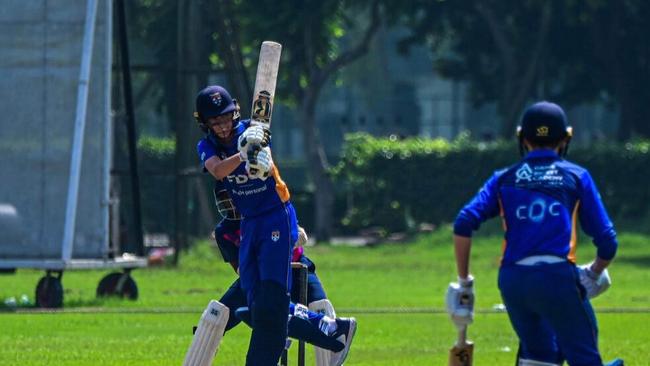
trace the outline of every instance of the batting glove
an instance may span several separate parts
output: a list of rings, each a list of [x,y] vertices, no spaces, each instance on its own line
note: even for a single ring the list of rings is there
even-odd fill
[[[585,288],[587,295],[589,299],[595,298],[607,290],[611,285],[611,280],[608,273],[607,269],[603,270],[602,274],[598,274],[591,269],[591,264],[586,264],[578,267],[579,273],[579,277],[581,285]]]
[[[473,322],[474,308],[474,302],[475,300],[473,288],[473,282],[474,278],[470,275],[465,279],[459,278],[458,282],[449,284],[446,294],[446,303],[447,311],[450,315],[452,321],[459,330],[465,327]]]
[[[249,178],[265,180],[268,176],[273,164],[270,148],[268,146],[260,149],[254,149],[249,150],[246,165],[246,170],[248,174]]]
[[[308,237],[306,232],[305,229],[299,226],[298,227],[298,238],[295,244],[295,246],[304,246],[308,241]]]
[[[239,158],[241,162],[253,161],[257,159],[257,155],[262,148],[262,146],[258,144],[251,144],[253,143],[246,145],[246,147],[239,150]]]
[[[271,134],[270,130],[260,125],[248,127],[239,137],[238,140],[238,147],[239,151],[248,151],[251,146],[255,145],[259,146],[264,147],[268,146],[270,142]]]

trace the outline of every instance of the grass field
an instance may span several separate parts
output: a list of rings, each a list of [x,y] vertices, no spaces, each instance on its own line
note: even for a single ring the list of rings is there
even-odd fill
[[[179,268],[149,268],[132,272],[140,291],[139,301],[94,299],[95,287],[106,271],[72,271],[64,273],[65,309],[57,312],[36,312],[29,308],[0,309],[0,365],[180,365],[191,339],[191,329],[210,298],[218,298],[236,277],[229,266],[222,264],[218,253],[204,242],[183,257]],[[358,317],[359,329],[347,365],[445,365],[448,349],[455,339],[455,331],[443,309],[444,292],[449,281],[455,279],[449,229],[445,228],[407,243],[387,244],[371,247],[320,246],[307,249],[307,253],[317,264],[317,270],[339,315]],[[611,267],[613,288],[593,302],[599,317],[601,350],[605,359],[623,357],[628,365],[649,365],[650,337],[646,327],[650,324],[650,288],[645,284],[650,283],[650,248],[646,235],[622,234],[618,259]],[[472,255],[472,272],[476,275],[477,311],[476,320],[469,330],[470,338],[475,341],[475,365],[512,365],[518,343],[505,314],[491,310],[500,301],[496,281],[501,238],[496,237],[477,237]],[[250,330],[240,325],[226,336],[214,365],[243,365]],[[0,275],[0,299],[27,293],[32,300],[35,285],[42,271],[19,270],[16,275]],[[578,252],[580,263],[591,260],[594,250],[587,241],[583,241]],[[308,352],[308,364],[313,364],[312,352]]]

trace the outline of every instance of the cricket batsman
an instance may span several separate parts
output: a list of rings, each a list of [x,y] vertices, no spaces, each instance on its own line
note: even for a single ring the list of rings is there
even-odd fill
[[[205,170],[217,179],[222,180],[239,212],[243,215],[242,226],[244,235],[240,249],[239,270],[242,287],[247,295],[247,301],[252,313],[253,329],[248,351],[246,365],[276,365],[284,347],[287,334],[287,321],[289,305],[290,255],[293,244],[297,239],[297,222],[294,210],[289,200],[289,191],[273,164],[269,146],[269,131],[261,126],[251,126],[249,120],[239,122],[235,115],[236,105],[228,91],[220,86],[210,86],[200,91],[196,99],[197,121],[206,134],[197,144],[198,154]],[[254,150],[252,146],[264,146]],[[251,168],[255,169],[256,174],[251,173]]]
[[[298,239],[292,253],[292,262],[300,262],[308,266],[308,296],[307,300],[308,308],[298,303],[299,295],[299,288],[295,278],[293,280],[289,313],[288,332],[289,337],[305,341],[316,346],[316,366],[339,366],[343,364],[349,352],[352,340],[356,330],[356,320],[352,318],[337,318],[333,306],[327,298],[325,291],[315,271],[315,265],[304,253],[304,244],[309,240],[303,228],[298,227]],[[214,191],[217,208],[222,217],[214,231],[215,240],[225,262],[229,263],[237,273],[241,232],[240,227],[241,217],[234,206],[227,192],[220,181],[216,181]],[[230,309],[230,314],[238,314],[229,318],[224,331],[232,330],[242,319],[250,325],[250,314],[246,307],[246,297],[238,278],[224,294],[219,301]]]
[[[236,102],[225,88],[216,85],[207,87],[200,91],[196,99],[196,119],[205,135],[197,144],[197,152],[205,170],[217,180],[221,180],[236,209],[241,215],[241,239],[239,248],[238,265],[241,287],[245,293],[251,316],[252,333],[246,360],[247,366],[276,366],[284,348],[287,335],[287,321],[289,313],[289,292],[291,288],[291,256],[294,244],[298,238],[297,218],[290,200],[290,193],[273,162],[270,147],[270,132],[265,125],[252,125],[250,120],[239,120],[239,113]]]
[[[472,232],[478,229],[481,223],[497,215],[501,217],[505,231],[502,257],[498,279],[498,286],[512,325],[521,342],[516,363],[520,366],[549,366],[560,365],[566,360],[570,366],[603,366],[597,343],[598,332],[596,319],[590,300],[607,290],[611,282],[606,268],[615,256],[618,246],[614,227],[608,216],[592,177],[586,169],[564,159],[572,134],[564,112],[557,104],[544,101],[530,106],[525,112],[517,132],[523,159],[510,167],[495,172],[470,202],[460,210],[454,224],[454,244],[459,283],[450,284],[446,295],[447,308],[455,325],[461,328],[472,322],[474,300],[473,285],[474,279],[469,270],[469,263]],[[585,233],[591,237],[598,253],[589,264],[577,266],[577,240],[578,220]],[[623,361],[618,359],[607,365],[623,365]]]

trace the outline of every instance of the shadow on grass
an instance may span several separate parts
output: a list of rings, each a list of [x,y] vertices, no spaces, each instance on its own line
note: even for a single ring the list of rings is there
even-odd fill
[[[614,263],[622,263],[629,264],[647,269],[650,265],[650,255],[645,255],[641,256],[637,256],[631,257],[623,256],[619,257],[614,260]]]
[[[76,299],[64,302],[64,308],[89,307],[94,307],[107,305],[107,301],[106,299],[93,298],[91,299]],[[112,302],[115,300],[110,300],[108,302]],[[122,301],[127,301],[126,299]]]
[[[222,289],[204,288],[190,288],[188,289],[178,289],[164,290],[162,293],[166,295],[174,295],[199,294],[211,294],[219,291]]]

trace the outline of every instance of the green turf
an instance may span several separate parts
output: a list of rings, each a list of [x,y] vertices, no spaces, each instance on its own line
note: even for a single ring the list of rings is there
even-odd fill
[[[71,271],[64,274],[65,311],[57,313],[32,313],[28,307],[15,312],[5,308],[0,314],[0,365],[179,365],[191,340],[191,327],[210,298],[217,298],[236,277],[230,266],[222,264],[216,251],[203,243],[183,257],[179,268],[150,268],[133,271],[140,291],[139,301],[115,300],[95,300],[95,287],[106,271]],[[441,313],[446,286],[455,276],[448,227],[410,242],[361,248],[324,246],[308,248],[307,253],[317,264],[319,273],[332,300],[341,315],[354,315],[359,321],[359,328],[348,365],[444,365],[456,333],[446,315]],[[611,267],[612,289],[594,301],[600,324],[602,353],[605,358],[624,357],[629,365],[648,365],[650,336],[645,329],[650,322],[650,289],[642,284],[650,283],[650,249],[647,236],[625,234],[620,236],[621,245],[617,260]],[[479,312],[469,332],[476,344],[475,365],[509,365],[513,363],[517,342],[504,313],[491,312],[493,305],[501,303],[495,283],[501,244],[498,237],[477,238],[472,254],[472,271],[476,277],[477,308]],[[215,365],[242,365],[250,331],[243,325],[226,335]],[[16,275],[0,275],[0,299],[27,294],[32,300],[35,285],[42,272],[20,269]],[[584,241],[578,252],[580,264],[593,256],[593,247]],[[385,311],[411,310],[417,313],[382,313]],[[313,364],[311,350],[307,360]]]

